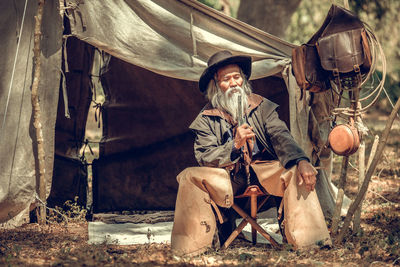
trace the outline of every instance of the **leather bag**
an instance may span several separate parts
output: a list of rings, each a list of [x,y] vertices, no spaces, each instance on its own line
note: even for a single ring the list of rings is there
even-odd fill
[[[336,77],[350,77],[357,73],[361,74],[366,73],[370,70],[372,58],[364,24],[356,15],[348,10],[338,6],[332,5],[321,27],[311,38],[307,43],[293,49],[292,52],[292,69],[297,83],[302,90],[308,90],[316,93],[324,91],[330,88],[329,78]]]
[[[322,26],[311,39],[311,42],[316,44],[321,63],[322,68],[328,71],[335,76],[341,75],[341,77],[352,76],[357,73],[365,74],[370,70],[372,58],[364,24],[355,14],[344,8],[334,5],[332,5]]]
[[[365,73],[369,71],[371,65],[371,61],[369,45],[366,37],[365,28],[359,28],[333,34],[323,37],[318,40],[317,46],[322,68],[328,71],[332,71],[334,75],[339,73],[344,74],[340,76],[351,76],[358,72]]]
[[[308,44],[304,44],[298,47],[297,47],[292,50],[292,69],[297,83],[300,88],[304,90],[308,90],[311,92],[320,92],[329,89],[328,77],[328,73],[322,69],[319,58],[317,50],[315,45]]]

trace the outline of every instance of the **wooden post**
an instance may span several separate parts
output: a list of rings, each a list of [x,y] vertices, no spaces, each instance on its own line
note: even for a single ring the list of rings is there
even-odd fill
[[[358,190],[359,192],[364,179],[365,171],[365,143],[366,142],[362,141],[358,150],[359,162]],[[353,232],[357,234],[360,230],[360,225],[362,206],[362,202],[356,211],[353,222]]]
[[[370,154],[367,165],[366,170],[368,170],[371,164],[372,160],[373,159],[375,154],[376,154],[377,146],[379,142],[379,137],[377,134],[374,139],[374,142],[372,146]]]
[[[337,245],[343,241],[344,236],[347,232],[350,222],[355,211],[358,207],[364,197],[369,185],[370,180],[374,172],[382,154],[391,128],[394,120],[400,108],[400,98],[399,98],[389,117],[386,125],[379,142],[376,153],[372,161],[370,166],[367,171],[364,181],[354,201],[350,206],[348,212],[344,221],[343,227],[335,241]]]
[[[336,205],[334,213],[332,220],[331,232],[334,236],[337,233],[339,221],[340,221],[341,210],[344,196],[344,188],[346,183],[347,169],[349,160],[349,156],[344,156],[342,159],[341,173],[338,187],[338,191],[336,201]]]
[[[360,145],[359,154],[359,176],[358,191],[360,191],[363,182],[365,177],[365,170],[368,169],[374,156],[375,155],[379,139],[379,136],[376,135],[371,150],[368,160],[368,163],[366,168],[365,165],[365,144],[363,141]],[[364,199],[362,199],[360,205],[357,209],[354,216],[353,225],[353,232],[357,234],[360,230],[360,224],[362,207],[362,203]]]
[[[31,96],[33,119],[33,125],[35,129],[36,138],[37,146],[37,151],[39,175],[39,180],[38,193],[39,197],[44,204],[46,200],[46,192],[45,169],[45,154],[44,149],[42,127],[40,119],[41,114],[39,101],[38,90],[40,78],[41,66],[41,50],[40,46],[41,38],[41,28],[43,13],[44,0],[38,0],[38,9],[37,14],[35,17],[34,40],[34,46],[33,50],[34,54],[33,63],[33,80],[31,90]],[[39,224],[45,224],[46,220],[46,207],[42,204],[40,204],[38,220]]]
[[[251,216],[256,222],[257,218],[257,196],[255,193],[257,192],[255,192],[250,196],[251,206]],[[257,232],[255,228],[253,227],[251,227],[252,233],[252,242],[254,246],[257,242]]]
[[[361,139],[360,146],[358,150],[359,175],[358,178],[358,191],[360,191],[361,186],[363,182],[365,175],[365,143],[362,137],[362,134],[360,134]],[[358,208],[354,217],[353,224],[353,233],[358,233],[360,230],[360,224],[362,207],[362,203],[361,203],[359,208]],[[362,128],[364,127],[361,114],[356,119],[358,125]],[[359,101],[357,106],[361,111],[362,106],[360,102]]]

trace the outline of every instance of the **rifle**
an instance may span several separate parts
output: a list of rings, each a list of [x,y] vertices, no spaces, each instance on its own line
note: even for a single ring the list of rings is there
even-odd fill
[[[252,154],[252,141],[254,140],[247,140],[243,147],[241,147],[241,150],[243,154],[243,164],[245,168],[246,176],[247,180],[247,184],[250,185],[250,165]],[[246,123],[246,114],[244,114],[243,110],[242,95],[238,95],[238,102],[237,119],[238,123],[237,127],[238,127]]]
[[[244,124],[245,122],[245,118],[243,114],[243,108],[242,99],[242,95],[240,95],[242,94],[238,95],[238,107],[237,114],[238,122],[238,126],[240,126]]]

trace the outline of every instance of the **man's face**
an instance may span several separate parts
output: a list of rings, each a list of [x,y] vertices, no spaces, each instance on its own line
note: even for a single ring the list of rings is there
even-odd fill
[[[233,65],[228,65],[221,68],[217,71],[217,82],[219,86],[220,89],[225,93],[228,89],[232,87],[239,86],[241,87],[243,83],[243,79],[240,73],[240,69],[239,69],[238,65],[232,64]]]

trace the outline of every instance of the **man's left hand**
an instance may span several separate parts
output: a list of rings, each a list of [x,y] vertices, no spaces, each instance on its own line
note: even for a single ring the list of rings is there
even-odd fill
[[[315,187],[317,170],[306,160],[302,160],[297,163],[298,172],[298,184],[300,185],[305,184],[306,187],[308,191],[313,191]]]

